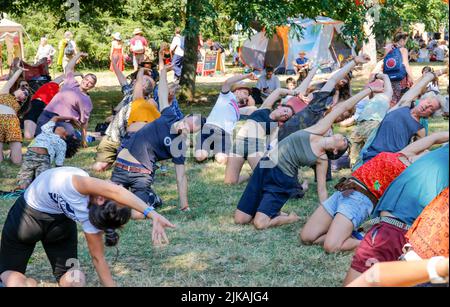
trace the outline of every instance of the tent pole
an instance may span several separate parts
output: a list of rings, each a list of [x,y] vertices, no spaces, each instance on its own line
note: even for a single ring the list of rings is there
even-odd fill
[[[20,32],[20,40],[21,54],[22,60],[25,61],[24,45],[23,40],[23,32]]]

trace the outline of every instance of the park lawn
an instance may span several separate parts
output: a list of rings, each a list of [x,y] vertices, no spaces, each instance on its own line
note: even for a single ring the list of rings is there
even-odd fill
[[[164,205],[159,211],[178,227],[168,231],[170,245],[156,248],[151,245],[151,222],[130,222],[122,231],[118,251],[114,248],[106,248],[107,258],[118,286],[225,286],[245,287],[250,286],[340,286],[351,261],[351,252],[328,255],[319,246],[304,246],[298,242],[298,233],[319,204],[312,169],[304,168],[304,178],[310,182],[310,189],[302,200],[290,200],[283,210],[287,212],[295,211],[301,218],[298,223],[264,231],[257,231],[251,226],[238,226],[233,224],[233,213],[246,184],[230,187],[223,183],[225,167],[218,165],[211,161],[199,165],[190,158],[187,163],[189,186],[189,201],[192,211],[188,213],[181,213],[178,209],[178,200],[174,168],[172,162],[165,162],[169,170],[165,173],[157,173],[154,188],[164,201]],[[118,87],[100,87],[93,92],[94,110],[91,122],[91,129],[111,113],[111,107],[120,100],[121,94]],[[41,282],[41,286],[55,286],[50,266],[42,248],[39,243],[29,263],[27,274]],[[182,107],[185,113],[200,113],[207,115],[220,89],[220,84],[199,84],[200,103]],[[80,167],[99,178],[110,179],[111,171],[99,175],[89,168],[95,156],[95,143],[83,150],[74,158],[66,161],[66,165]],[[82,268],[87,274],[87,286],[100,286],[88,252],[83,233],[79,230],[79,257]],[[13,188],[18,168],[5,161],[0,166],[0,190],[9,190]],[[3,225],[13,200],[0,200],[0,225]],[[430,131],[448,130],[448,121],[433,118],[430,123]],[[332,188],[339,178],[350,174],[350,170],[344,170],[333,174],[334,181],[328,184],[329,194],[333,192]],[[353,84],[355,90],[360,89],[365,81],[358,77]],[[245,170],[249,172],[250,168],[246,166]]]

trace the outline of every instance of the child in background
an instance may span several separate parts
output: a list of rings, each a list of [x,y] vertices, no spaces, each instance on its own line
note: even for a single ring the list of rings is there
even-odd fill
[[[294,90],[297,86],[297,83],[295,79],[291,77],[289,77],[286,81],[286,88],[290,90]],[[282,99],[281,103],[282,105],[286,105],[290,99],[294,97],[294,96],[287,95],[284,99]]]
[[[65,128],[56,126],[56,122],[71,121],[74,126],[80,125],[74,118],[54,116],[47,124],[42,126],[42,131],[30,144],[24,157],[22,165],[18,175],[19,189],[24,190],[31,184],[33,180],[46,170],[50,169],[53,162],[55,163],[56,167],[63,167],[64,159],[74,157],[80,146],[80,141],[73,137],[69,136]]]

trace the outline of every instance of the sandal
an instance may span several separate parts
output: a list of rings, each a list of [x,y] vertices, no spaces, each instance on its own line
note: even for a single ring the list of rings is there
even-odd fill
[[[186,208],[181,208],[180,211],[183,212],[190,212],[191,211],[190,207],[184,207]]]

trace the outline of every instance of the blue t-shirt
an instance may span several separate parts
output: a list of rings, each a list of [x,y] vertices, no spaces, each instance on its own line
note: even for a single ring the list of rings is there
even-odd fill
[[[303,65],[307,63],[309,60],[308,58],[304,57],[303,59],[299,58],[296,59],[296,63],[299,65]]]
[[[178,165],[182,165],[185,163],[186,141],[181,135],[172,133],[171,129],[172,125],[178,121],[177,115],[173,109],[168,107],[163,110],[160,118],[146,125],[132,136],[125,146],[133,157],[139,161],[143,166],[150,170],[153,170],[153,164],[157,161],[172,159],[173,163]]]
[[[409,107],[403,107],[387,113],[383,120],[380,124],[376,135],[373,141],[367,149],[367,151],[363,153],[364,164],[377,155],[382,152],[390,152],[394,153],[403,150],[410,142],[412,138],[419,131],[424,127],[411,116]]]
[[[378,217],[382,211],[387,211],[411,226],[427,205],[449,185],[449,145],[447,144],[439,149],[432,151],[412,164],[398,177],[389,186],[380,200],[374,212],[374,217]]]

